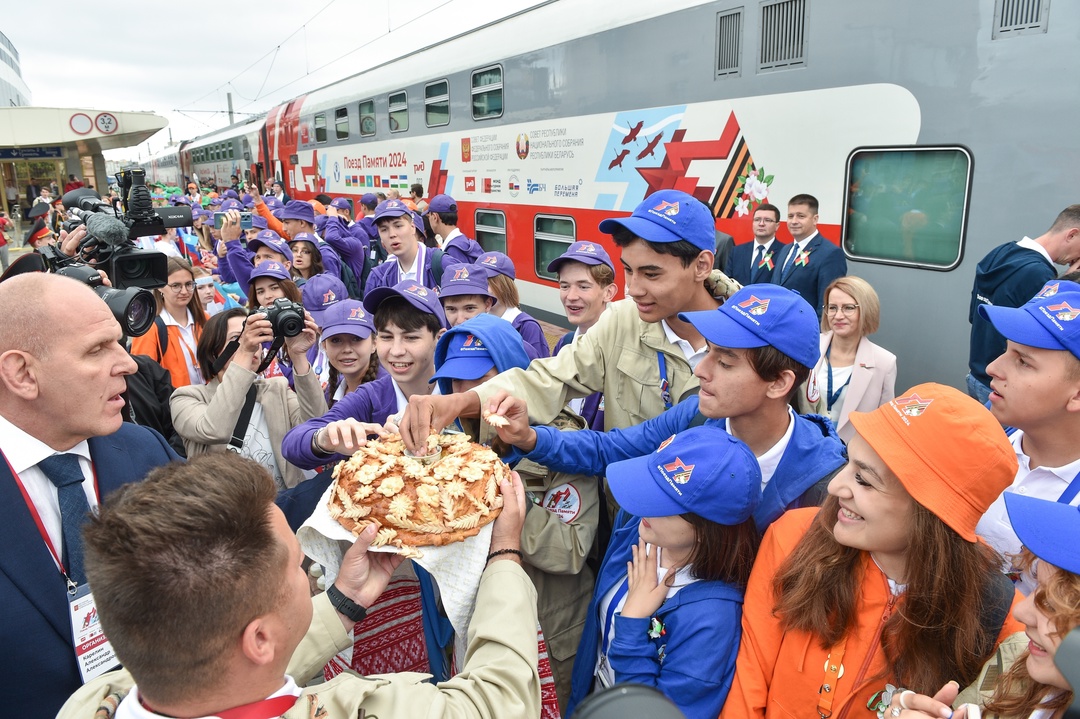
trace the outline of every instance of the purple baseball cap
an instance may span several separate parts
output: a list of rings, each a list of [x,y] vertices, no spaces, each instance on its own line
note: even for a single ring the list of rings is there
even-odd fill
[[[273,196],[264,196],[264,203],[272,210],[278,209],[282,209],[284,205],[277,197]]]
[[[513,263],[509,257],[503,253],[495,251],[483,253],[478,259],[476,263],[485,269],[489,274],[496,273],[510,277],[512,279],[516,279],[516,271]]]
[[[266,277],[281,280],[290,280],[291,276],[288,270],[282,264],[275,261],[265,261],[260,263],[254,268],[250,277],[249,284],[254,283],[255,280],[261,277]]]
[[[606,219],[598,225],[601,232],[613,234],[620,226],[648,242],[669,243],[685,240],[702,250],[714,251],[716,242],[714,217],[708,207],[687,193],[675,190],[661,190],[649,196],[637,206],[630,217]]]
[[[400,200],[392,199],[381,202],[376,208],[373,219],[376,222],[385,217],[399,217],[404,215],[411,214],[411,210]]]
[[[280,221],[283,219],[284,209],[282,208],[272,209],[271,212],[272,216],[276,219]]]
[[[566,252],[549,262],[547,268],[548,272],[558,272],[560,267],[567,261],[574,261],[589,265],[606,265],[614,272],[615,268],[607,252],[599,243],[590,241],[581,241],[571,244]]]
[[[347,290],[341,280],[326,273],[322,273],[313,276],[305,282],[301,289],[302,300],[306,310],[310,313],[317,324],[322,328],[326,310],[349,298]]]
[[[329,220],[330,216],[323,214],[315,216],[315,220],[314,225],[316,232],[321,235],[325,226]]]
[[[261,230],[256,237],[248,242],[248,249],[252,252],[256,252],[259,246],[265,246],[274,251],[284,256],[288,262],[292,262],[294,258],[291,249],[285,240],[272,230]]]
[[[218,211],[223,212],[231,210],[243,211],[244,209],[243,205],[238,200],[229,198],[222,200]]]
[[[497,298],[489,292],[487,281],[487,272],[483,267],[473,264],[456,264],[445,269],[440,288],[440,300],[448,297],[476,295],[487,297],[497,302]]]
[[[432,198],[428,203],[428,207],[424,212],[425,215],[432,212],[440,213],[457,211],[457,206],[455,201],[451,196],[444,194],[438,194]]]
[[[392,287],[378,287],[368,291],[363,300],[364,307],[370,312],[374,314],[381,303],[386,299],[392,296],[399,296],[404,298],[414,307],[423,312],[434,314],[439,320],[443,327],[447,326],[446,318],[437,292],[413,280],[405,280]]]
[[[410,212],[414,226],[420,234],[426,236],[426,229],[423,216],[419,213],[410,211]]]
[[[288,243],[291,249],[293,244],[299,242],[306,242],[312,245],[313,249],[321,261],[322,257],[322,252],[318,238],[313,233],[301,232],[292,237]]]
[[[291,200],[285,205],[281,220],[293,219],[299,220],[314,224],[315,220],[315,214],[313,206],[307,202],[298,200]]]
[[[330,206],[338,209],[347,211],[351,213],[352,211],[352,206],[348,199],[343,197],[338,197],[331,200]]]
[[[226,190],[222,194],[223,197],[232,199],[239,200],[239,196],[237,192],[231,188]]]
[[[378,202],[378,198],[376,194],[372,193],[365,193],[360,199],[361,204],[370,207],[377,206]]]
[[[657,450],[649,454],[610,464],[607,469],[607,479],[618,504],[630,513],[642,517],[658,517],[679,515],[690,512],[716,523],[729,526],[738,525],[752,517],[761,499],[761,472],[755,456],[745,444],[717,426],[692,427],[664,441]]]
[[[252,216],[252,227],[255,229],[264,230],[268,229],[268,224],[266,218],[260,215],[254,214]]]
[[[374,321],[372,313],[366,310],[362,302],[351,299],[346,299],[333,304],[323,312],[322,321],[316,320],[320,325],[321,331],[321,339],[325,340],[336,335],[348,334],[364,339],[371,336],[375,332]]]

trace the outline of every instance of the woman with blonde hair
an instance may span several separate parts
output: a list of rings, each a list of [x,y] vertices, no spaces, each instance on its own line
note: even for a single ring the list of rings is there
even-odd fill
[[[131,354],[147,355],[169,371],[174,388],[195,384],[203,384],[204,380],[200,371],[197,355],[197,347],[207,316],[196,292],[196,285],[192,265],[185,259],[170,257],[167,264],[167,285],[153,291],[157,302],[158,316],[150,330],[143,335],[132,339]]]
[[[880,304],[877,294],[869,283],[859,277],[845,276],[832,281],[824,294],[826,301],[821,317],[821,357],[797,395],[798,408],[801,413],[813,413],[828,416],[833,422],[841,439],[848,443],[856,432],[848,420],[852,411],[869,412],[895,397],[896,356],[870,341],[867,337],[877,331],[880,323]]]

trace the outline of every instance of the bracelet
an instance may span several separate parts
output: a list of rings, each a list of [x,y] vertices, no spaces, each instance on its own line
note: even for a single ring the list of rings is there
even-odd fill
[[[349,598],[335,586],[337,584],[331,584],[326,591],[326,595],[336,610],[354,622],[362,621],[367,615],[366,609]]]
[[[487,555],[486,561],[489,562],[494,558],[498,556],[510,554],[516,555],[521,561],[524,561],[524,557],[522,551],[517,549],[507,548],[493,551]]]
[[[332,453],[325,450],[319,442],[320,435],[325,429],[325,427],[319,427],[312,436],[311,442],[313,453],[321,457],[328,457],[332,455]]]

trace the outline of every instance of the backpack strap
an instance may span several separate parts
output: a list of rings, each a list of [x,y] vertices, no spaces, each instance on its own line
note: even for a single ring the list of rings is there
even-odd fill
[[[441,287],[441,282],[444,270],[443,265],[443,260],[445,253],[442,249],[434,248],[431,251],[431,266],[433,278],[436,286]]]
[[[708,418],[699,411],[695,415],[691,420],[687,428],[699,427],[704,425]]]
[[[163,360],[165,351],[168,345],[168,339],[167,328],[163,320],[162,320],[160,316],[154,318],[154,325],[156,326],[158,334],[158,339],[159,361]]]
[[[995,638],[998,634],[1009,614],[1016,590],[1011,579],[1003,573],[995,571],[992,580],[986,588],[981,615],[982,625],[992,631]]]

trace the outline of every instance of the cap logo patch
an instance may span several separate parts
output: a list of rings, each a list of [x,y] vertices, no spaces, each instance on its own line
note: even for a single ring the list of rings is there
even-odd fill
[[[462,267],[454,272],[453,280],[467,280],[469,277],[469,273],[466,267]]]
[[[333,290],[328,290],[324,295],[323,299],[323,303],[327,304],[335,302],[337,298]]]
[[[499,259],[495,256],[490,256],[485,258],[481,262],[481,264],[491,266],[495,266]]]
[[[405,292],[411,293],[416,295],[420,297],[427,297],[428,293],[428,288],[418,285],[414,284],[406,288]]]
[[[675,461],[664,465],[660,468],[666,479],[677,484],[686,484],[690,479],[696,465],[687,465],[677,456]]]
[[[663,201],[653,209],[655,212],[659,212],[669,217],[673,217],[679,213],[679,203],[677,202],[672,203],[667,201]]]
[[[482,341],[478,338],[471,334],[468,334],[466,339],[462,345],[462,348],[473,347],[482,347]]]
[[[1059,289],[1059,283],[1054,283],[1048,285],[1044,287],[1036,297],[1037,298],[1043,298],[1050,297],[1058,293]]]
[[[348,319],[357,319],[361,320],[365,318],[365,313],[363,308],[357,307],[351,310],[350,314]]]
[[[656,451],[658,453],[664,449],[673,442],[676,436],[675,433],[668,438],[662,442],[659,446]]]
[[[579,245],[578,252],[582,253],[591,254],[595,254],[596,250],[594,245],[590,243]]]
[[[738,306],[753,315],[762,315],[766,313],[769,305],[770,299],[761,300],[752,294],[749,299],[739,303]]]
[[[1047,310],[1054,313],[1056,318],[1063,321],[1071,321],[1080,315],[1080,310],[1071,307],[1066,301],[1060,304],[1047,306]]]
[[[903,414],[910,417],[917,417],[924,413],[934,399],[923,399],[916,392],[908,396],[894,399],[893,404],[900,409]]]

